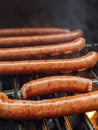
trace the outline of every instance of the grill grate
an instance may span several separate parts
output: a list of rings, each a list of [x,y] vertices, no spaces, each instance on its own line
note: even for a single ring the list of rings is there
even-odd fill
[[[0,119],[0,130],[20,130],[55,130],[55,129],[58,130],[94,130],[94,129],[91,123],[85,114],[81,114],[79,115],[67,116],[56,118],[50,119],[46,119],[37,121],[33,120],[27,121],[16,121],[10,120]],[[10,98],[22,99],[21,98],[19,91],[21,86],[26,82],[30,80],[39,78],[48,76],[52,76],[49,74],[33,74],[31,75],[23,75],[5,76],[1,76],[0,79],[0,91],[1,91],[5,92]],[[93,80],[97,80],[98,82],[98,63],[94,68],[87,70],[85,70],[81,72],[74,72],[68,74],[70,75],[76,75],[85,77],[89,78]],[[89,51],[93,50],[98,51],[98,45],[96,44],[90,45],[92,44],[87,44],[87,45],[84,50],[79,53],[72,54],[68,55],[69,56],[63,55],[62,58],[64,58],[77,57],[87,53]],[[46,96],[34,98],[34,100],[39,100],[45,98],[61,97],[62,96],[67,94],[65,93],[60,94],[54,93],[56,94],[53,94]],[[59,74],[55,74],[53,75],[57,75]],[[60,57],[57,58],[61,58],[61,55]],[[98,87],[96,86],[95,86],[96,88]],[[47,57],[50,58],[52,57]],[[56,58],[58,57],[53,57]],[[67,74],[66,72],[65,75]],[[69,93],[68,95],[70,95]]]

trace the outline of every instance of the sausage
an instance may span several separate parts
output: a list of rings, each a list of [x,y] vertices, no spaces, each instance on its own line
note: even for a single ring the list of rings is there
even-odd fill
[[[91,68],[96,65],[96,64],[98,61],[98,56],[97,52],[91,51],[93,52],[90,52],[83,56],[77,58],[63,59],[40,60],[32,60],[16,61],[6,61],[0,62],[0,75],[6,75],[21,74],[44,73],[63,73],[67,71],[67,72],[70,71],[81,71],[86,69]]]
[[[8,37],[4,38],[6,37],[1,37],[0,40],[0,47],[12,47],[27,46],[37,45],[48,44],[55,43],[66,42],[74,40],[77,38],[82,36],[83,34],[82,30],[76,30],[71,32],[60,34],[53,34],[49,35],[37,36],[28,36],[12,37]]]
[[[49,77],[33,80],[26,83],[21,87],[21,91],[23,99],[26,99],[39,96],[50,94],[57,92],[77,92],[82,93],[92,91],[92,80],[89,79],[76,76],[52,76],[50,77]]]
[[[67,29],[57,28],[52,28],[48,27],[50,28],[43,27],[45,28],[40,27],[42,28],[10,28],[0,29],[0,37],[4,36],[2,37],[16,36],[25,36],[36,35],[40,35],[53,34],[57,34],[71,32]]]
[[[7,119],[22,120],[34,119],[38,120],[39,119],[50,118],[62,116],[77,114],[90,111],[97,110],[98,108],[98,91],[94,91],[96,92],[91,92],[89,93],[76,95],[72,96],[57,98],[38,101],[31,101],[21,100],[17,100],[6,98],[2,99],[2,97],[0,97],[0,117],[3,118]],[[0,95],[2,95],[1,93]]]
[[[85,55],[81,57],[76,58],[64,59],[45,60],[32,60],[16,61],[10,61],[0,62],[0,74],[5,74],[3,75],[10,74],[24,74],[41,73],[61,73],[59,72],[63,73],[67,71],[67,72],[70,71],[81,71],[86,69],[91,68],[98,62],[98,56],[97,52],[92,51]]]
[[[84,38],[79,38],[71,42],[58,44],[53,45],[49,45],[45,46],[47,45],[39,46],[27,47],[11,48],[4,48],[2,49],[1,47],[0,52],[0,60],[13,60],[26,59],[34,57],[38,57],[40,58],[44,56],[49,55],[53,56],[54,55],[58,55],[63,53],[68,54],[75,52],[77,52],[81,51],[84,47],[86,42]]]

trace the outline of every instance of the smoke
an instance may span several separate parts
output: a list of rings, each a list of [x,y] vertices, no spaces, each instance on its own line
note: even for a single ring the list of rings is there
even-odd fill
[[[83,29],[83,30],[85,33],[85,37],[86,37],[88,41],[88,43],[97,42],[98,42],[98,36],[97,38],[98,30],[98,14],[97,16],[98,8],[98,1],[96,0],[54,0],[23,0],[19,1],[7,0],[2,0],[4,1],[0,1],[0,28],[7,27],[17,27],[32,26],[36,27],[41,26],[51,26],[67,28],[71,29],[71,30],[79,28]]]

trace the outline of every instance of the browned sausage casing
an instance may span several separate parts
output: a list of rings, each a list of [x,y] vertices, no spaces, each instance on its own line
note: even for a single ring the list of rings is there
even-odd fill
[[[49,35],[37,36],[29,36],[13,37],[8,37],[4,38],[6,37],[1,37],[0,40],[0,47],[11,47],[26,46],[38,45],[47,44],[55,43],[66,42],[71,41],[76,39],[77,38],[82,36],[83,34],[82,30],[76,30],[71,32],[60,34],[53,34]]]
[[[70,71],[81,71],[85,69],[91,68],[92,67],[96,64],[98,60],[98,56],[97,52],[92,51],[85,55],[81,57],[68,59],[61,59],[45,60],[32,60],[16,61],[8,61],[0,62],[0,75],[7,75],[20,74],[24,74],[41,73],[63,73],[67,71],[67,72]]]
[[[70,31],[68,29],[56,28],[44,28],[46,27],[42,28],[43,27],[39,28],[10,28],[6,29],[8,28],[2,29],[0,29],[0,36],[6,37],[11,36],[25,36],[36,35],[40,35],[53,34],[66,33]]]
[[[84,94],[80,94],[78,95],[65,97],[59,98],[50,99],[38,101],[34,101],[18,100],[12,100],[7,98],[6,95],[4,97],[2,93],[0,95],[0,117],[3,118],[19,120],[26,119],[37,119],[50,118],[62,116],[76,114],[90,111],[94,110],[98,110],[98,91],[94,92],[92,92]]]
[[[82,93],[84,92],[88,92],[92,90],[92,80],[89,79],[76,76],[53,76],[49,77],[33,80],[26,83],[22,86],[21,91],[23,99],[31,98],[34,97],[38,96],[45,95],[57,92],[78,92]]]
[[[63,53],[64,55],[64,53],[68,54],[70,53],[77,52],[81,51],[84,47],[86,42],[84,38],[79,38],[71,42],[58,44],[52,45],[48,45],[46,46],[47,45],[28,47],[10,48],[1,48],[0,51],[0,60],[7,60],[26,59],[34,57],[42,57],[46,55],[58,55]]]

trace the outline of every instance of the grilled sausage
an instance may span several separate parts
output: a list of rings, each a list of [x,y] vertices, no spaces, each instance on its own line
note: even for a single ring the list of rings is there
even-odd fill
[[[98,61],[98,54],[96,52],[92,51],[85,55],[77,58],[63,59],[46,60],[32,60],[16,61],[10,61],[0,62],[0,72],[1,76],[3,73],[3,75],[12,74],[24,74],[41,73],[61,73],[73,71],[81,71],[86,69],[91,68],[96,65],[96,64]],[[93,59],[93,63],[92,61]]]
[[[36,35],[40,35],[53,34],[57,34],[71,32],[67,29],[57,28],[44,28],[46,27],[42,28],[43,27],[39,28],[10,28],[6,29],[8,28],[2,29],[0,29],[0,36],[6,37],[11,36],[25,36]]]
[[[70,53],[77,52],[81,51],[84,47],[85,46],[85,42],[86,42],[84,38],[79,38],[71,42],[59,44],[51,45],[47,45],[31,47],[27,47],[11,48],[6,48],[0,49],[0,60],[13,60],[26,59],[34,57],[42,57],[46,55],[58,55],[64,53],[68,54]]]
[[[41,73],[63,73],[67,71],[67,72],[70,71],[81,71],[92,67],[96,64],[98,60],[98,56],[97,52],[92,51],[87,54],[83,56],[78,58],[65,59],[61,59],[45,60],[32,60],[16,61],[6,61],[0,62],[0,75],[5,75],[9,74],[7,75],[18,74],[24,74]]]
[[[80,93],[92,91],[92,80],[76,76],[52,76],[50,77],[49,77],[33,80],[26,83],[22,86],[21,91],[23,99],[25,99],[39,96],[44,95],[45,95],[57,92],[78,92]]]
[[[53,34],[49,35],[37,36],[29,36],[13,37],[8,37],[4,38],[6,37],[1,37],[0,40],[0,47],[11,47],[26,46],[38,45],[47,44],[55,43],[66,42],[71,41],[77,38],[82,36],[83,34],[82,30],[76,30],[71,32],[60,34]]]
[[[89,93],[76,95],[72,96],[58,98],[43,100],[39,101],[35,101],[17,100],[5,98],[2,99],[2,93],[0,93],[0,117],[3,118],[8,119],[21,120],[26,119],[24,120],[31,119],[39,119],[50,118],[62,116],[76,114],[90,111],[94,110],[98,110],[98,91],[94,91],[96,92],[91,92]]]

